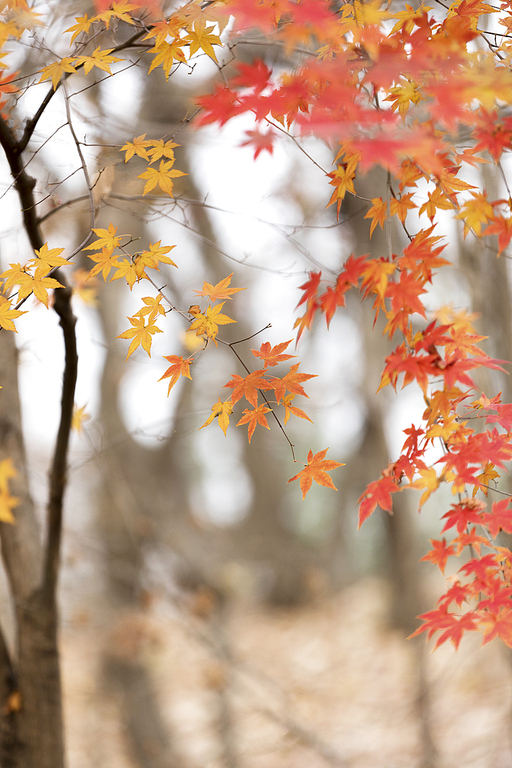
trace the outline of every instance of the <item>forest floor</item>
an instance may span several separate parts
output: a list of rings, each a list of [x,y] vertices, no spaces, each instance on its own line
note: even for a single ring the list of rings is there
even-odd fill
[[[234,603],[213,620],[207,599],[172,603],[167,599],[153,598],[146,609],[117,619],[114,627],[81,610],[64,622],[62,637],[69,768],[133,768],[117,713],[117,700],[102,684],[100,657],[105,644],[121,658],[143,660],[152,673],[163,714],[184,768],[393,768],[512,768],[512,652],[496,641],[482,647],[480,635],[464,637],[458,652],[447,644],[431,654],[433,643],[425,645],[424,636],[407,642],[403,632],[387,628],[388,596],[384,582],[367,578],[337,595],[299,609],[279,611]]]

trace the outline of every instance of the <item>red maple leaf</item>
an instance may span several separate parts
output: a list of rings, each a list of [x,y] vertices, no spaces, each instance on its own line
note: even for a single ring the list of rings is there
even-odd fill
[[[391,494],[400,490],[395,481],[389,476],[384,476],[379,479],[370,483],[358,501],[359,507],[359,517],[358,528],[360,528],[366,519],[373,513],[378,505],[382,510],[392,513],[392,503]]]
[[[443,574],[444,572],[448,558],[449,557],[455,554],[455,547],[451,544],[447,546],[445,537],[441,540],[430,540],[434,548],[421,558],[421,561],[429,561],[438,566]]]
[[[266,151],[272,154],[274,146],[274,141],[277,137],[277,134],[270,128],[266,133],[262,132],[258,130],[253,130],[245,131],[245,135],[249,138],[238,146],[243,147],[247,146],[255,148],[254,155],[254,159],[257,159],[261,152]]]

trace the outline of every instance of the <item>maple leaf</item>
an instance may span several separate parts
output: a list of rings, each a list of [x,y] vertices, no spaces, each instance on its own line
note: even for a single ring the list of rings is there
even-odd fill
[[[295,406],[291,405],[291,403],[295,397],[295,394],[291,393],[282,398],[282,404],[285,408],[284,424],[286,425],[288,421],[291,414],[295,415],[302,419],[309,421],[310,423],[314,423],[305,412]]]
[[[171,69],[175,61],[186,63],[186,58],[182,48],[184,41],[178,37],[171,42],[163,41],[158,43],[149,51],[156,54],[149,68],[148,73],[149,75],[156,67],[161,65],[167,79],[168,79]]]
[[[16,328],[13,321],[27,312],[11,308],[11,301],[0,294],[0,327],[10,331],[17,332]]]
[[[213,94],[197,98],[195,101],[203,110],[203,114],[198,118],[198,125],[202,125],[218,121],[221,127],[234,116],[242,111],[242,106],[236,93],[225,86],[217,85]]]
[[[194,22],[193,28],[186,37],[182,39],[182,43],[190,46],[190,56],[193,56],[199,49],[203,50],[206,54],[216,62],[217,60],[213,45],[221,45],[221,40],[217,35],[211,34],[215,27],[214,25],[208,26],[205,19],[199,19]]]
[[[144,251],[137,255],[134,260],[136,273],[139,277],[143,277],[145,274],[145,268],[159,269],[159,263],[163,263],[177,268],[177,266],[166,254],[176,246],[161,246],[161,241],[160,240],[153,244],[151,242],[148,250]]]
[[[159,169],[148,167],[146,171],[139,175],[138,178],[147,179],[142,196],[144,196],[158,185],[160,189],[171,197],[173,196],[173,179],[187,174],[172,168],[173,160],[167,161],[161,160]]]
[[[64,57],[63,59],[45,67],[40,70],[41,74],[40,83],[50,78],[55,91],[61,79],[65,73],[72,73],[76,72],[76,67],[72,64],[73,58],[69,57]]]
[[[356,174],[356,167],[347,163],[340,164],[336,171],[326,174],[332,180],[328,183],[336,188],[335,189],[327,205],[327,207],[337,202],[337,213],[339,217],[341,205],[347,192],[355,195],[354,181]]]
[[[474,199],[466,201],[461,211],[454,217],[463,220],[464,224],[464,239],[468,233],[472,229],[477,236],[480,236],[482,224],[487,224],[493,216],[494,212],[492,204],[488,202],[486,192],[481,193],[470,192]]]
[[[236,64],[239,74],[230,80],[231,84],[237,87],[248,88],[253,89],[254,93],[261,94],[269,85],[272,73],[268,66],[260,59],[255,59],[250,63],[239,62]]]
[[[444,630],[437,640],[434,649],[438,647],[449,639],[457,650],[464,632],[477,630],[477,625],[478,615],[474,612],[468,612],[460,616],[449,612],[447,606],[443,606],[435,610],[428,612],[419,616],[425,623],[407,638],[410,639],[414,637],[426,630],[428,635],[429,640],[436,631]]]
[[[223,401],[220,400],[212,406],[212,413],[205,422],[199,429],[201,429],[211,424],[214,419],[218,416],[218,422],[225,435],[227,434],[227,429],[229,425],[229,417],[233,410],[233,403],[230,399]]]
[[[101,253],[97,254],[89,255],[88,258],[98,263],[89,271],[89,278],[92,278],[101,272],[105,281],[106,281],[109,274],[112,268],[119,268],[119,263],[118,256],[115,255],[107,249],[102,249]]]
[[[13,465],[10,457],[0,461],[0,521],[6,523],[15,524],[15,519],[12,513],[12,509],[20,504],[20,499],[10,496],[9,485],[9,480],[17,476],[17,471]]]
[[[118,245],[119,247],[122,236],[116,236],[117,228],[110,223],[108,229],[101,228],[91,229],[99,238],[91,244],[85,247],[84,250],[100,250],[104,249],[109,256]]]
[[[147,153],[151,156],[151,163],[155,162],[160,159],[165,157],[174,160],[175,156],[174,149],[180,145],[172,141],[165,142],[162,138],[161,140],[155,140],[148,142],[151,146]]]
[[[137,4],[131,4],[123,0],[119,2],[107,2],[107,0],[95,0],[95,4],[98,9],[102,6],[108,5],[112,5],[111,9],[99,14],[97,18],[104,21],[108,30],[110,21],[113,18],[117,18],[130,24],[133,24],[134,22],[131,16],[131,11],[135,10],[141,6]]]
[[[288,480],[288,483],[300,478],[300,487],[302,492],[303,500],[311,487],[313,480],[320,485],[337,490],[331,478],[327,473],[345,464],[325,459],[328,449],[325,449],[313,455],[312,449],[309,451],[305,467],[296,475]]]
[[[75,17],[76,24],[70,27],[64,31],[64,33],[73,32],[71,39],[71,44],[82,32],[86,35],[89,31],[91,25],[96,19],[96,17],[88,18],[87,12],[83,16],[79,17]]]
[[[182,356],[171,355],[169,356],[164,356],[164,359],[171,363],[170,367],[164,373],[159,380],[160,381],[169,377],[170,379],[167,396],[169,396],[171,390],[175,385],[181,376],[183,376],[192,379],[190,372],[190,366],[194,361],[193,357],[189,357],[185,360]]]
[[[57,289],[62,287],[58,280],[50,277],[40,277],[32,276],[26,273],[22,273],[17,283],[19,285],[18,294],[18,300],[21,300],[33,293],[36,298],[48,308],[49,306],[49,299],[48,290],[53,289]]]
[[[158,315],[165,315],[166,311],[162,304],[163,296],[159,293],[157,297],[145,297],[141,300],[146,305],[135,313],[138,316],[143,316],[148,315],[149,321],[151,324]]]
[[[428,202],[422,205],[419,210],[419,215],[426,212],[432,223],[438,209],[449,210],[455,208],[453,203],[437,186],[433,192],[428,192]]]
[[[498,235],[498,256],[507,248],[512,238],[512,218],[506,218],[502,216],[496,216],[492,218],[492,222],[485,230],[483,234],[487,236],[494,234]]]
[[[251,373],[244,377],[234,374],[231,381],[224,385],[224,387],[234,389],[231,398],[233,405],[243,397],[255,408],[257,407],[258,392],[267,390],[272,388],[267,379],[263,378],[266,369],[260,369]]]
[[[449,557],[455,554],[455,548],[453,544],[446,546],[446,539],[444,538],[441,540],[436,540],[430,539],[431,544],[433,545],[433,549],[420,559],[422,561],[429,561],[438,566],[443,574],[444,572],[448,558]]]
[[[487,611],[480,616],[479,622],[479,626],[483,631],[483,644],[486,644],[496,637],[500,637],[507,646],[512,647],[512,612],[509,607],[510,603],[510,598],[508,601],[509,605],[505,608],[501,608],[498,613]]]
[[[232,295],[247,288],[238,288],[228,287],[234,272],[229,275],[214,286],[204,280],[202,290],[194,289],[192,291],[200,296],[208,296],[209,300],[212,302],[223,299],[225,300],[230,299]]]
[[[283,353],[288,347],[292,340],[278,344],[272,347],[268,341],[261,344],[260,350],[251,350],[254,356],[264,360],[264,368],[276,366],[281,362],[291,359],[296,356]]]
[[[189,329],[190,331],[195,330],[197,337],[204,334],[216,343],[215,339],[218,333],[218,326],[236,322],[235,320],[220,312],[225,302],[213,307],[208,307],[205,314],[196,311],[192,312],[192,307],[189,311],[195,318]]]
[[[457,544],[456,554],[459,555],[465,547],[471,547],[480,557],[481,547],[483,545],[489,546],[489,541],[487,538],[476,535],[476,527],[473,527],[468,533],[464,532],[460,533],[452,542],[454,545]]]
[[[271,412],[272,409],[261,404],[253,409],[244,409],[243,413],[246,414],[238,421],[236,426],[248,424],[248,441],[250,442],[255,429],[258,423],[270,430],[270,428],[267,422],[265,414]]]
[[[38,278],[44,276],[52,269],[59,266],[65,266],[73,263],[59,255],[65,250],[62,248],[57,248],[49,249],[46,242],[39,250],[35,250],[35,253],[38,258],[30,261],[27,266],[36,265],[36,270],[33,277]]]
[[[483,515],[483,519],[487,526],[490,534],[495,539],[499,532],[501,530],[507,533],[512,533],[512,510],[510,507],[510,499],[503,499],[492,504],[492,513],[486,513]]]
[[[115,264],[116,271],[112,277],[111,281],[123,278],[125,278],[131,290],[136,282],[139,282],[141,278],[134,263],[131,259],[122,259],[122,261]],[[143,269],[142,272],[144,274]]]
[[[305,374],[297,372],[300,365],[300,362],[290,367],[290,372],[280,379],[278,378],[273,378],[269,379],[270,388],[274,389],[277,402],[279,403],[286,391],[308,397],[308,396],[301,385],[301,383],[317,376],[315,375]]]
[[[86,285],[91,276],[86,269],[76,269],[73,273],[73,294],[81,297],[82,301],[90,307],[96,307],[98,303],[96,299],[97,291],[95,283],[97,283],[97,279],[92,277],[90,284]]]
[[[148,140],[145,140],[146,132],[134,138],[132,142],[128,141],[122,146],[120,151],[125,151],[125,163],[135,155],[147,160],[150,159],[147,147],[151,146],[152,142]]]
[[[151,358],[152,335],[163,332],[156,325],[149,322],[146,325],[144,317],[135,316],[128,318],[133,327],[120,334],[115,338],[132,339],[128,351],[126,361],[134,351],[141,345]]]
[[[421,469],[419,473],[421,477],[412,483],[411,487],[423,489],[424,487],[426,489],[421,497],[419,505],[420,509],[433,492],[438,488],[442,478],[438,477],[434,468],[430,467],[429,468]]]
[[[76,58],[75,66],[83,65],[86,76],[91,70],[93,66],[112,75],[110,64],[121,61],[123,60],[115,56],[110,55],[113,49],[107,49],[101,50],[98,46],[90,56],[80,56]]]
[[[388,475],[384,475],[376,481],[371,482],[358,500],[359,508],[359,515],[358,528],[360,528],[365,521],[375,510],[378,506],[384,511],[392,512],[392,503],[391,494],[400,490],[393,478]]]
[[[309,275],[309,280],[298,288],[303,291],[304,291],[303,295],[297,305],[297,307],[303,303],[311,300],[316,298],[319,284],[321,279],[321,272],[311,272]]]
[[[71,427],[73,431],[79,433],[83,431],[83,426],[86,421],[90,420],[90,416],[85,411],[86,406],[78,407],[75,403],[73,410]]]
[[[370,237],[372,234],[378,223],[383,230],[384,226],[384,222],[388,216],[388,205],[386,201],[379,197],[380,198],[373,198],[371,207],[365,215],[365,218],[371,218],[372,220],[370,230]]]
[[[254,154],[253,159],[256,160],[262,151],[267,151],[271,155],[273,154],[274,142],[277,137],[277,133],[270,128],[266,133],[258,130],[249,130],[245,131],[246,140],[239,145],[241,148],[246,146],[254,148]]]

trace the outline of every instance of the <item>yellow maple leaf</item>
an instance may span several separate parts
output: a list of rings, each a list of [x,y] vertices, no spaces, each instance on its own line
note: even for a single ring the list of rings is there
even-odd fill
[[[11,331],[18,332],[14,324],[13,320],[26,313],[25,311],[11,309],[11,301],[0,294],[0,327]]]
[[[206,421],[199,429],[201,429],[211,424],[214,419],[218,416],[218,422],[225,435],[227,434],[227,429],[229,425],[229,417],[233,410],[233,403],[229,399],[223,402],[219,399],[211,408],[212,412]]]
[[[135,257],[135,269],[140,278],[145,274],[145,268],[159,269],[159,263],[167,264],[177,268],[177,266],[166,254],[176,246],[160,246],[161,240],[159,241],[153,244],[150,243],[148,250],[142,252]]]
[[[182,48],[184,42],[179,38],[177,38],[169,43],[165,41],[156,44],[154,48],[150,49],[150,53],[152,52],[156,53],[148,71],[149,75],[156,67],[161,65],[167,80],[171,69],[175,61],[186,63],[186,58]]]
[[[112,18],[117,18],[130,24],[134,24],[134,21],[131,16],[131,11],[135,10],[141,6],[129,3],[124,0],[120,2],[112,2],[112,9],[99,14],[96,18],[105,22],[107,29],[109,28],[109,23]]]
[[[138,316],[143,316],[148,315],[148,322],[152,323],[155,318],[159,315],[165,315],[166,311],[164,307],[161,303],[163,296],[159,293],[157,297],[145,297],[141,300],[146,305],[135,313]]]
[[[123,278],[125,278],[131,291],[135,282],[139,282],[141,278],[137,271],[136,266],[132,260],[126,258],[114,265],[117,270],[112,277],[111,281]]]
[[[90,420],[90,417],[85,411],[86,406],[78,407],[75,403],[73,410],[71,428],[78,433],[83,432],[83,426],[86,421]]]
[[[151,163],[155,162],[165,157],[174,161],[175,157],[174,153],[174,149],[180,145],[172,141],[165,142],[162,138],[161,140],[156,140],[149,142],[152,148],[148,150],[148,153],[151,157]]]
[[[116,236],[117,228],[110,223],[108,229],[100,228],[95,228],[91,230],[98,236],[98,239],[91,244],[85,247],[84,250],[96,250],[105,249],[109,255],[113,252],[114,248],[119,247],[122,236]]]
[[[213,307],[208,307],[205,314],[199,312],[193,308],[190,308],[189,311],[195,318],[191,325],[189,330],[195,330],[197,337],[204,334],[210,338],[216,343],[215,339],[218,333],[218,326],[236,322],[236,321],[226,315],[219,313],[225,302]]]
[[[75,66],[83,66],[86,76],[91,70],[94,67],[106,72],[111,75],[110,64],[121,61],[123,59],[110,55],[113,49],[105,49],[101,50],[98,46],[90,56],[80,56],[76,58]]]
[[[125,163],[135,155],[147,160],[149,160],[149,155],[146,148],[150,146],[152,142],[145,140],[146,132],[134,138],[132,142],[126,142],[120,151],[125,151]]]
[[[419,473],[422,476],[409,485],[413,488],[426,489],[422,495],[420,501],[420,506],[421,508],[429,497],[438,487],[443,478],[441,477],[437,477],[436,472],[434,468],[426,468],[420,470]]]
[[[160,165],[158,170],[154,168],[148,167],[146,171],[137,177],[148,180],[145,185],[143,195],[144,196],[158,185],[162,191],[172,197],[173,185],[172,179],[178,177],[188,175],[172,168],[173,161],[167,161],[161,160]]]
[[[74,287],[73,289],[73,293],[79,296],[84,303],[85,304],[93,308],[97,306],[97,279],[92,278],[90,285],[86,285],[86,283],[91,277],[90,273],[87,270],[79,268],[74,270],[72,277]]]
[[[419,90],[419,85],[409,78],[404,77],[400,84],[391,88],[390,93],[384,100],[392,102],[392,111],[398,110],[401,116],[404,117],[408,110],[410,104],[417,104],[423,98]]]
[[[45,67],[40,70],[41,74],[40,83],[51,78],[54,90],[56,89],[61,79],[65,73],[72,73],[76,72],[76,67],[72,64],[73,58],[69,57],[64,57],[63,59]]]
[[[17,471],[13,465],[10,457],[0,461],[0,521],[12,524],[16,522],[11,510],[19,504],[19,499],[10,495],[9,486],[9,480],[17,476]]]
[[[476,235],[480,237],[482,224],[487,224],[493,216],[494,212],[493,206],[489,202],[487,198],[487,193],[484,191],[483,193],[477,192],[470,192],[474,199],[465,202],[461,211],[454,217],[463,220],[464,224],[464,232],[463,237],[465,239],[469,231],[473,230]]]
[[[193,28],[189,33],[187,37],[182,39],[182,43],[190,45],[190,56],[193,56],[200,48],[211,58],[217,63],[217,59],[212,45],[222,45],[220,38],[218,36],[211,33],[216,25],[208,26],[204,18],[195,20]]]
[[[96,262],[96,266],[92,268],[88,274],[88,280],[101,272],[104,280],[106,281],[111,269],[119,267],[119,261],[117,256],[107,249],[103,248],[99,254],[88,255],[88,258]]]
[[[36,270],[34,274],[35,279],[46,275],[52,269],[56,267],[69,265],[73,264],[59,255],[65,250],[62,248],[57,248],[49,249],[46,242],[39,250],[35,250],[35,254],[39,258],[30,260],[26,266],[35,266]]]
[[[146,324],[143,317],[139,316],[127,317],[133,327],[124,332],[115,338],[132,339],[128,351],[126,361],[134,351],[141,345],[151,358],[152,335],[163,332],[156,325],[149,322]]]
[[[82,32],[86,34],[88,33],[91,25],[98,18],[96,17],[88,18],[87,12],[83,16],[79,17],[75,17],[76,24],[65,30],[64,33],[73,32],[73,34],[70,42],[73,43],[74,41]]]

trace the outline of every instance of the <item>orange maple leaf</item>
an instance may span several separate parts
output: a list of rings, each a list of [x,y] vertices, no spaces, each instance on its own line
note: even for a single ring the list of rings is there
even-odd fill
[[[164,373],[159,380],[160,381],[166,378],[170,378],[168,391],[168,395],[181,376],[191,379],[190,370],[190,366],[194,361],[192,357],[190,357],[185,360],[182,356],[171,355],[163,357],[172,364]]]
[[[331,478],[327,473],[345,464],[331,460],[326,460],[325,458],[328,448],[313,455],[312,449],[309,451],[305,467],[296,475],[288,480],[288,483],[300,478],[300,486],[304,500],[311,487],[313,480],[320,485],[337,490]]]
[[[289,341],[281,343],[272,347],[269,342],[262,343],[260,349],[261,350],[251,350],[253,354],[264,361],[265,369],[268,366],[276,366],[279,362],[283,362],[297,356],[286,354],[282,354],[293,340],[289,340]]]
[[[202,290],[192,289],[199,296],[209,296],[209,301],[213,302],[224,299],[231,299],[231,295],[238,292],[247,289],[245,288],[238,288],[228,287],[231,281],[231,279],[234,273],[232,273],[215,285],[209,283],[204,281]]]
[[[291,366],[289,373],[282,378],[273,378],[269,380],[270,388],[274,389],[277,402],[279,403],[287,391],[296,394],[302,395],[308,398],[308,396],[301,385],[301,383],[317,376],[315,375],[297,373],[300,363]]]
[[[248,424],[248,440],[250,444],[255,428],[259,424],[270,430],[265,414],[271,412],[271,409],[262,404],[252,410],[246,408],[243,412],[245,415],[238,421],[236,426]]]
[[[258,390],[269,390],[271,386],[268,381],[261,376],[265,373],[265,369],[260,369],[249,374],[244,378],[236,374],[233,375],[233,379],[223,386],[234,389],[231,398],[233,405],[244,396],[253,407],[257,407]]]

